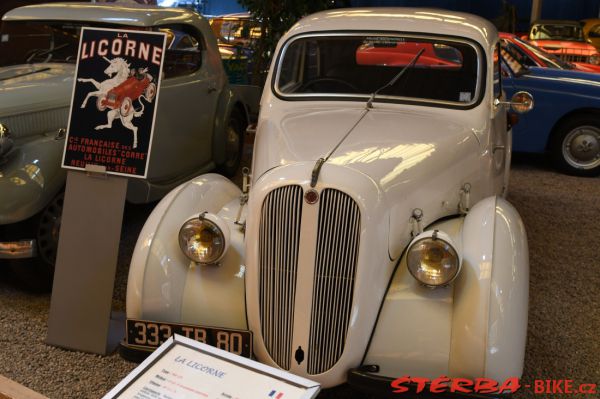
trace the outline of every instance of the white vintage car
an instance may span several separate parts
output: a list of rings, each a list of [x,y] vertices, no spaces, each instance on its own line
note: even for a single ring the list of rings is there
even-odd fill
[[[127,355],[155,347],[176,332],[320,382],[324,388],[348,382],[364,388],[372,384],[389,393],[391,381],[399,376],[485,378],[502,381],[522,374],[527,325],[529,264],[526,232],[518,212],[505,200],[511,151],[507,107],[523,113],[534,105],[528,93],[519,93],[509,102],[503,101],[498,61],[498,33],[491,23],[475,16],[439,10],[391,8],[322,11],[301,20],[280,40],[262,97],[251,176],[247,176],[242,190],[222,176],[208,173],[177,187],[160,202],[147,221],[137,242],[130,269],[127,296],[127,337],[122,352]]]

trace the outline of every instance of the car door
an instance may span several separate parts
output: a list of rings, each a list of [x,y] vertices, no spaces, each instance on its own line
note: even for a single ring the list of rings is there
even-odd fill
[[[214,68],[214,63],[208,61],[209,52],[201,32],[188,25],[177,25],[175,26],[163,26],[158,29],[166,33],[168,44],[163,67],[163,79],[160,89],[148,179],[153,183],[170,184],[174,181],[184,179],[208,165],[212,159],[212,141],[213,125],[220,89],[220,74]]]

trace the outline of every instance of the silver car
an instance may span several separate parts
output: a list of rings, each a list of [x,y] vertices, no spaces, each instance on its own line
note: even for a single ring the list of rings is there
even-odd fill
[[[257,111],[260,93],[257,87],[230,85],[222,65],[216,40],[206,19],[191,10],[154,8],[149,12],[149,6],[84,4],[65,3],[21,7],[7,13],[3,19],[0,40],[0,194],[0,262],[9,264],[26,283],[36,288],[47,287],[53,273],[62,208],[66,171],[60,167],[78,49],[81,26],[145,29],[166,32],[168,41],[153,141],[152,155],[146,180],[134,179],[129,181],[127,200],[133,203],[144,203],[157,200],[177,185],[197,175],[216,169],[227,175],[233,175],[239,166],[245,128]]]

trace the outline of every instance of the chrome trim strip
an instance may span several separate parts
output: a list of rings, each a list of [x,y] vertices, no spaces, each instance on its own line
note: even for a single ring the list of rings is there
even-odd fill
[[[37,249],[36,240],[25,240],[10,242],[0,242],[0,259],[15,259],[32,258],[37,255]]]

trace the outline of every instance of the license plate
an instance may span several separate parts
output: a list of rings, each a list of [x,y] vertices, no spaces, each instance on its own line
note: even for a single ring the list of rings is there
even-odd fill
[[[167,340],[174,334],[178,334],[186,337],[244,357],[250,358],[252,354],[252,332],[245,330],[239,330],[170,323],[163,323],[132,319],[127,319],[126,326],[126,341],[129,346],[147,349],[155,349]]]

